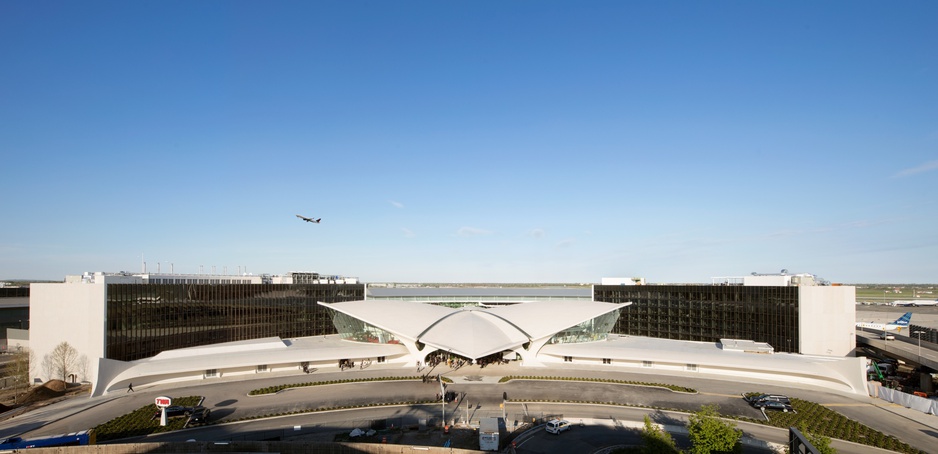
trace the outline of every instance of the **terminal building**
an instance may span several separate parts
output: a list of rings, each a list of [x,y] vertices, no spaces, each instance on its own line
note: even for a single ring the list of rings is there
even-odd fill
[[[727,280],[709,285],[646,285],[642,279],[605,280],[605,284],[565,288],[392,288],[359,283],[358,279],[293,272],[282,276],[199,276],[87,273],[56,284],[34,284],[30,291],[30,345],[38,361],[51,353],[59,343],[68,342],[80,355],[68,379],[91,381],[94,396],[121,389],[132,383],[136,386],[270,372],[301,373],[367,361],[405,369],[442,355],[474,361],[509,360],[534,368],[554,365],[662,372],[673,371],[740,377],[792,380],[852,393],[865,393],[865,361],[854,357],[854,287],[819,285],[796,275],[757,280],[762,286]],[[51,371],[35,368],[38,382],[57,377]]]

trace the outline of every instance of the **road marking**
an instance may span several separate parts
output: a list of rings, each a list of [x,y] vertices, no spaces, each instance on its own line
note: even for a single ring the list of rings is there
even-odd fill
[[[873,404],[865,403],[823,403],[819,405],[830,407],[838,407],[859,406],[869,406]]]

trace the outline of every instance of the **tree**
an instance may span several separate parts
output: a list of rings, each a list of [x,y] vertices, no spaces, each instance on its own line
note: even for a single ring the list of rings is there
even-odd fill
[[[47,375],[50,379],[54,377],[58,378],[61,377],[61,380],[66,381],[69,374],[74,373],[79,361],[79,352],[67,342],[63,341],[55,347],[51,353],[44,355],[43,362],[43,368]]]
[[[700,410],[689,417],[688,436],[693,445],[689,452],[695,454],[728,453],[741,452],[741,446],[739,442],[741,434],[734,423],[727,422],[720,419],[717,405],[703,405]]]
[[[28,389],[33,363],[34,363],[32,350],[31,352],[27,347],[13,353],[13,357],[8,367],[8,371],[13,380],[14,401],[21,394]]]
[[[657,425],[653,423],[649,415],[644,415],[644,428],[641,434],[644,444],[644,452],[651,453],[672,453],[676,454],[680,452],[677,448],[674,440],[670,434]]]

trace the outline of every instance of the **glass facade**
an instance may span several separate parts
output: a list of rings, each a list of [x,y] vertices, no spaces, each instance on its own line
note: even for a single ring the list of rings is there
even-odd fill
[[[605,340],[616,324],[619,317],[619,309],[600,316],[566,329],[554,335],[548,342],[549,344],[564,343],[579,343]]]
[[[399,341],[392,333],[369,324],[361,320],[337,311],[331,311],[334,312],[333,321],[334,326],[343,339],[352,341],[376,343],[399,343]]]
[[[269,337],[293,338],[336,333],[330,310],[317,304],[318,301],[330,303],[364,299],[364,284],[234,284],[222,285],[200,284],[108,284],[106,310],[106,358],[127,361],[151,357],[165,350]]]
[[[768,343],[778,352],[797,352],[799,343],[798,320],[798,287],[724,286],[696,285],[646,285],[634,286],[612,285],[595,285],[594,290],[594,300],[613,303],[633,302],[631,306],[623,308],[613,332],[621,334],[680,340],[717,342],[722,338],[744,339]]]

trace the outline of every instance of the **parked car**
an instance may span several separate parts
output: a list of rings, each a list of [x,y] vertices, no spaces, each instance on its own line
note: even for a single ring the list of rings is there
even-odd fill
[[[194,413],[199,411],[206,410],[205,407],[199,406],[192,407],[178,406],[172,406],[166,407],[166,412],[167,418],[182,416],[188,416]],[[154,419],[161,417],[161,410],[157,410],[154,415]]]
[[[768,401],[780,402],[790,404],[790,399],[788,396],[771,394],[761,394],[763,395],[749,396],[745,397],[745,400],[755,407],[757,403]]]
[[[895,340],[895,336],[892,334],[888,334],[881,334],[880,337],[883,340]]]
[[[189,424],[203,424],[207,422],[210,415],[210,409],[201,406],[197,406],[192,408],[192,412],[189,416]]]
[[[760,408],[768,410],[776,410],[786,412],[794,412],[794,410],[790,403],[767,400],[752,404],[756,408]]]

